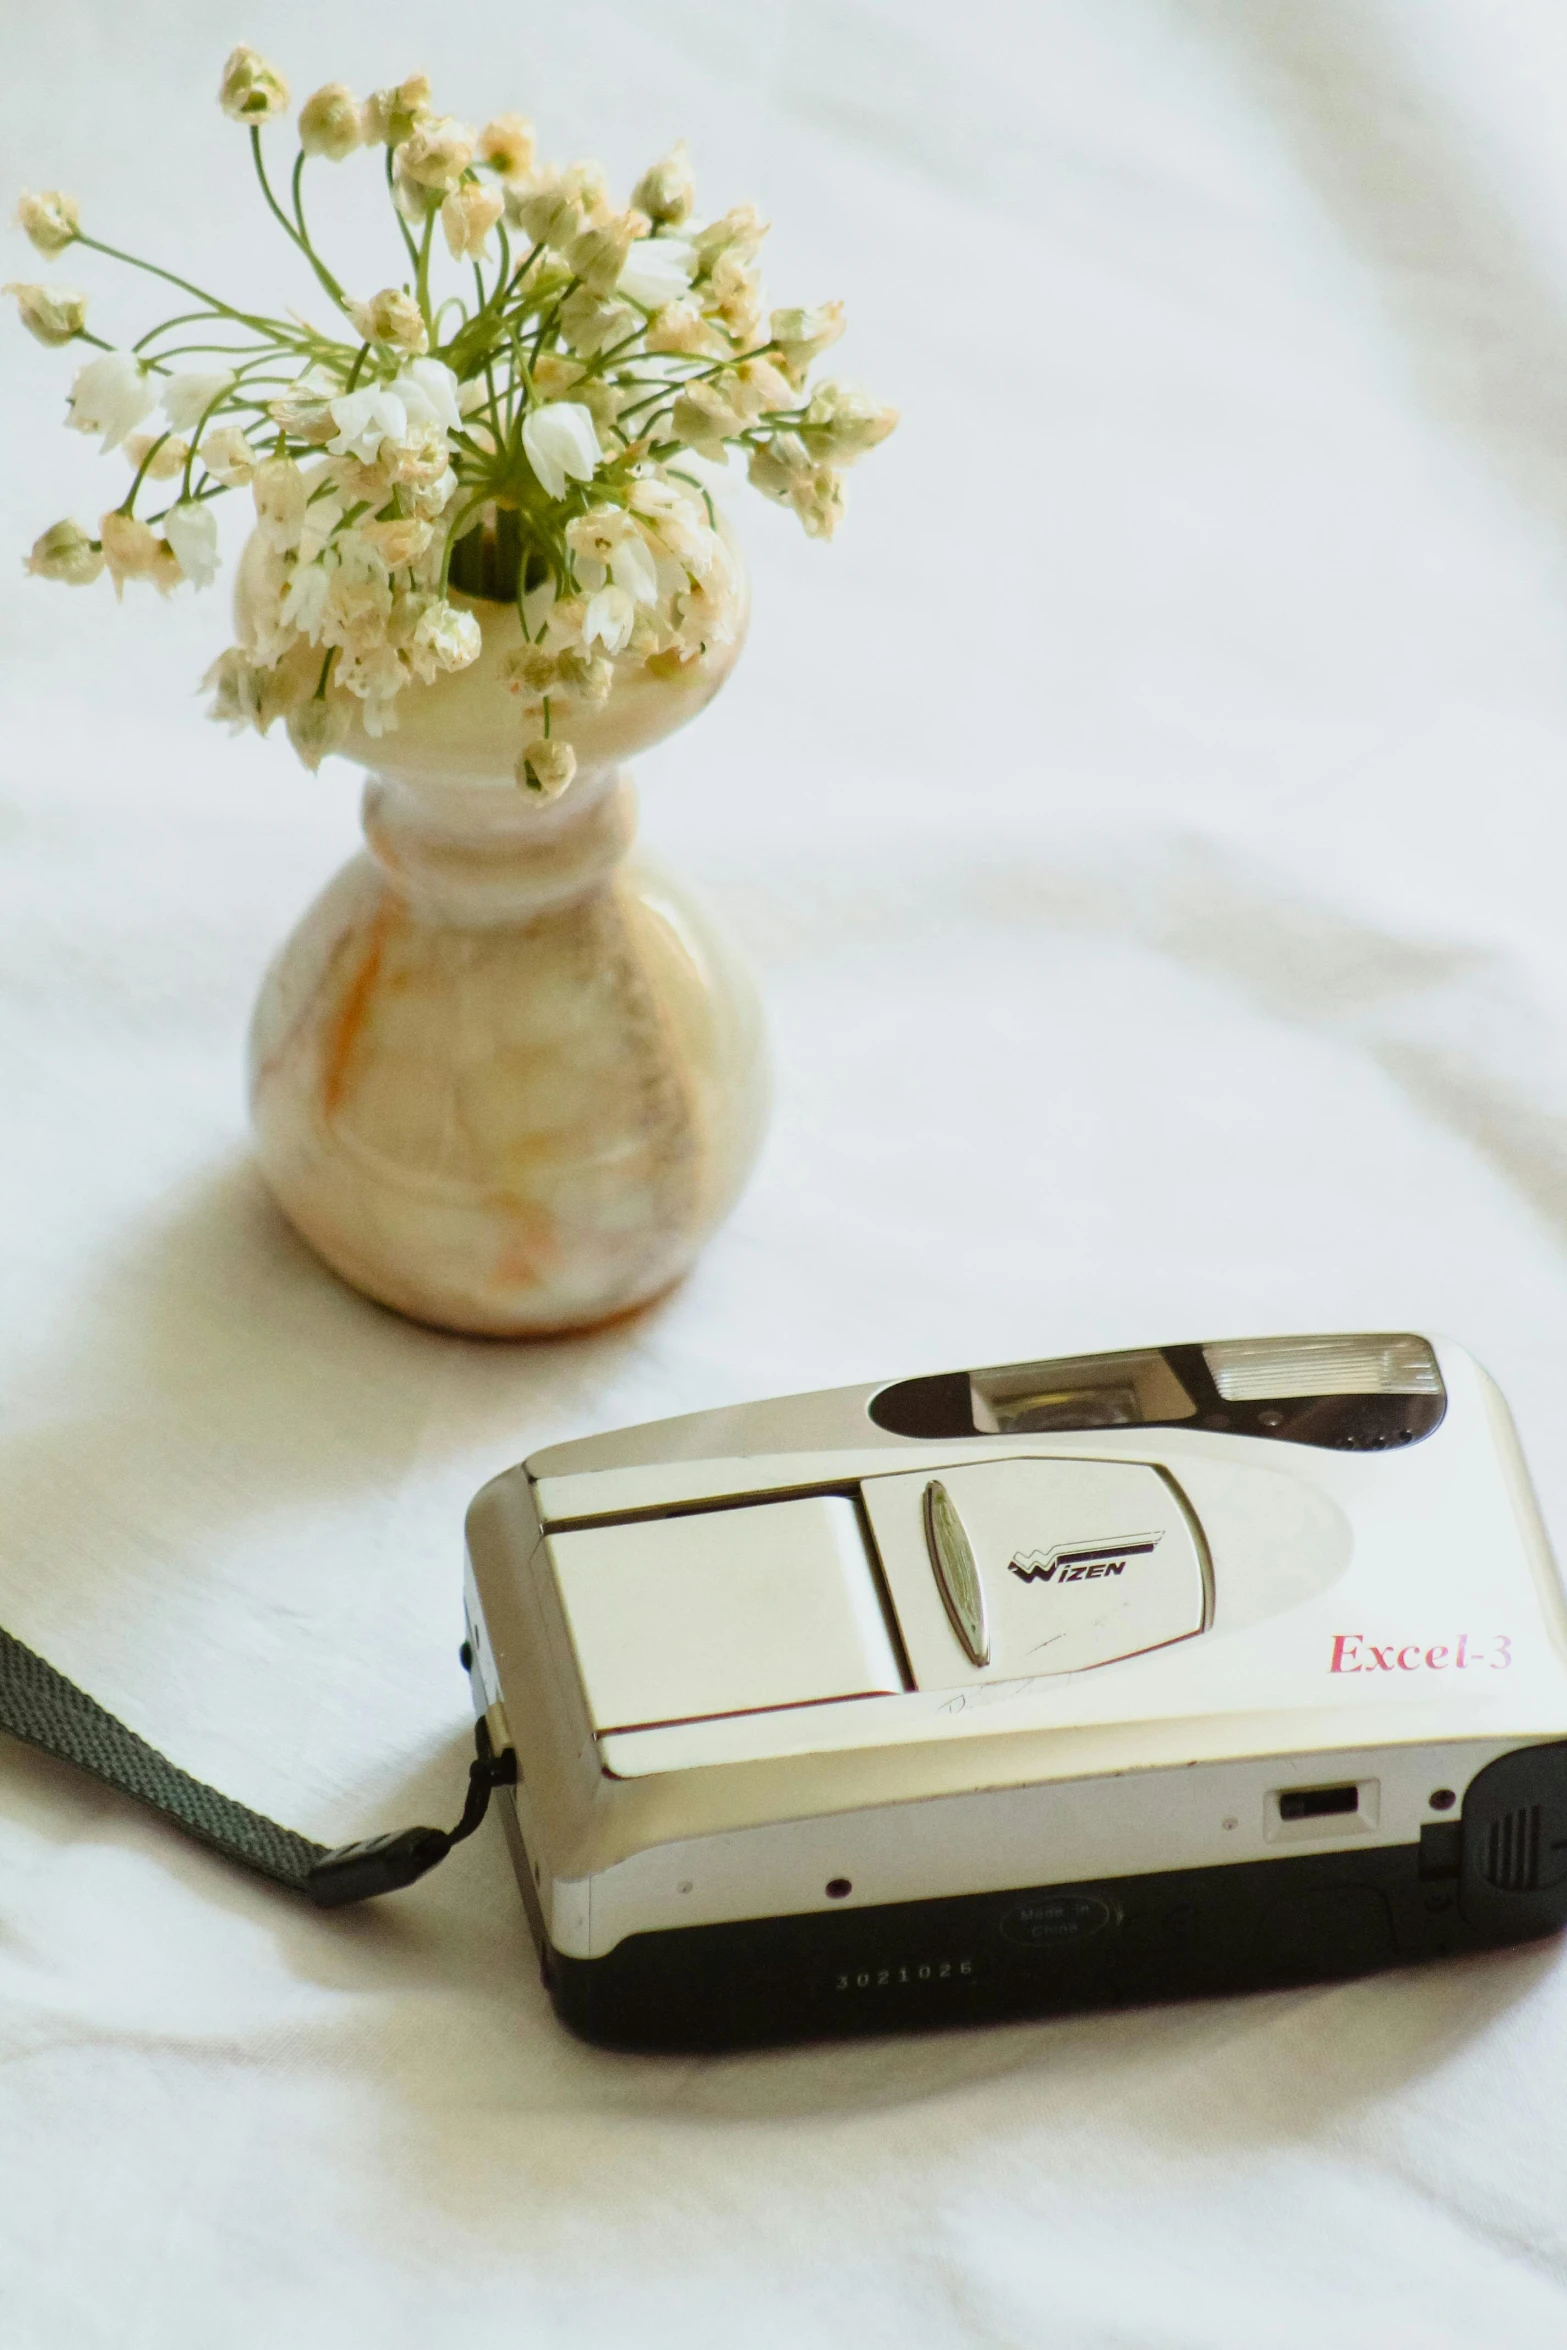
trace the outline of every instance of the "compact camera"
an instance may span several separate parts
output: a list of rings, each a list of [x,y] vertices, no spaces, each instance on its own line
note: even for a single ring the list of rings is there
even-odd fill
[[[1464,1349],[1417,1333],[1236,1339],[916,1377],[686,1416],[547,1449],[486,1485],[468,1513],[467,1652],[485,1744],[517,1758],[516,1784],[498,1790],[519,1880],[556,2010],[577,2032],[608,2045],[700,2047],[1018,2015],[1347,1974],[1539,1936],[1567,1922],[1567,1606],[1504,1401]]]

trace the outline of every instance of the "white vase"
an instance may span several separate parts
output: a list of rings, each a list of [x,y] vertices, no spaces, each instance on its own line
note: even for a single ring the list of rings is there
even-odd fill
[[[335,877],[287,941],[262,985],[250,1036],[250,1101],[260,1163],[283,1212],[328,1264],[363,1293],[418,1320],[460,1332],[516,1337],[583,1329],[646,1303],[679,1279],[737,1196],[761,1140],[769,1099],[765,1047],[755,990],[739,961],[683,890],[628,857],[636,818],[624,756],[665,736],[711,699],[737,654],[745,623],[672,680],[623,663],[605,708],[571,718],[578,775],[559,800],[541,805],[518,789],[513,772],[523,721],[500,670],[521,634],[512,608],[477,602],[485,649],[472,668],[398,697],[399,728],[375,742],[356,732],[347,753],[372,769],[363,795],[366,848]]]

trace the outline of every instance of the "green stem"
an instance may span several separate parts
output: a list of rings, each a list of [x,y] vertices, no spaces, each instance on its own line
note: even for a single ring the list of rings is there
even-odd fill
[[[388,147],[385,153],[385,178],[395,217],[410,261],[417,271],[419,257],[418,248],[400,209],[396,203],[392,149]]]
[[[279,327],[278,322],[240,311],[188,280],[83,233],[75,241],[88,248],[159,278],[194,296],[213,313],[237,320],[259,332],[269,332],[278,340],[298,343],[306,338]]]
[[[297,249],[304,255],[322,287],[339,308],[346,308],[343,290],[331,272],[316,254],[306,235],[292,223],[274,196],[264,165],[259,126],[252,125],[250,133],[252,154],[257,177],[268,207]],[[305,159],[302,151],[295,173],[296,203],[299,173]]]
[[[430,305],[429,272],[435,222],[438,207],[432,207],[426,217],[423,236],[420,242],[417,258],[416,279],[416,297],[432,346],[435,341]]]
[[[156,438],[148,448],[138,466],[125,500],[116,511],[122,515],[129,517],[133,514],[135,499],[158,451],[171,436],[171,427]]]

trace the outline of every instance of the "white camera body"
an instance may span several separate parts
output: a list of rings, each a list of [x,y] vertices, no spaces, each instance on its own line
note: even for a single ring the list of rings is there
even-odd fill
[[[1179,1346],[881,1383],[692,1415],[551,1448],[490,1482],[469,1510],[467,1612],[475,1704],[519,1774],[500,1798],[551,1996],[574,2029],[609,2044],[694,2046],[965,2020],[1345,1973],[1544,1934],[1567,1922],[1567,1607],[1504,1401],[1463,1348],[1413,1334],[1371,1334]]]

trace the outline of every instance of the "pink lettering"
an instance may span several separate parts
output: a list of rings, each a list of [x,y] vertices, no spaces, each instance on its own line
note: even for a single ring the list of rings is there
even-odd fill
[[[1375,1666],[1366,1669],[1394,1670],[1393,1660],[1395,1651],[1392,1645],[1383,1650],[1373,1645],[1370,1649],[1370,1654],[1375,1660]]]
[[[1433,1670],[1444,1669],[1449,1653],[1448,1647],[1438,1644],[1428,1649],[1425,1654],[1425,1662],[1428,1668]]]
[[[1398,1654],[1397,1663],[1400,1670],[1409,1671],[1418,1669],[1420,1661],[1420,1651],[1417,1644],[1401,1649]]]
[[[1359,1664],[1348,1660],[1348,1653],[1351,1648],[1358,1651],[1362,1635],[1336,1635],[1334,1640],[1330,1671],[1337,1673],[1358,1671],[1362,1669]]]

